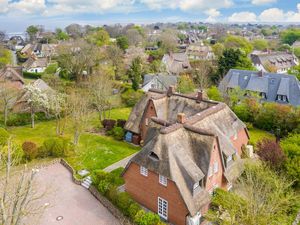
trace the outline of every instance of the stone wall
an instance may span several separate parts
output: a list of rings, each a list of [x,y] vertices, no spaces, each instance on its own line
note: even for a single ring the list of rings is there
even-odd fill
[[[81,181],[75,178],[75,172],[71,166],[63,159],[60,159],[60,163],[68,170],[69,170],[69,171],[72,175],[72,179],[75,184],[81,185]]]

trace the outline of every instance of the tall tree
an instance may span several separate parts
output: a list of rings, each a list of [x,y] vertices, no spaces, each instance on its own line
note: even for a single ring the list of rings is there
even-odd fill
[[[138,90],[140,83],[142,79],[142,61],[140,57],[138,57],[133,60],[129,70],[128,71],[129,78],[131,79],[132,83],[132,87],[135,91]]]
[[[107,60],[109,60],[113,67],[114,71],[115,79],[120,79],[122,75],[122,71],[124,66],[123,61],[123,52],[118,46],[114,45],[111,45],[107,47],[106,52],[106,56]]]
[[[118,37],[117,38],[117,43],[118,47],[122,49],[124,52],[127,48],[128,50],[129,44],[129,42],[127,37],[123,35],[122,35]]]
[[[208,214],[206,215],[207,219],[218,224],[245,225],[266,225],[291,224],[292,216],[295,212],[297,204],[297,195],[292,191],[290,182],[284,178],[280,177],[266,166],[258,163],[246,165],[245,171],[243,174],[233,186],[233,192],[229,192],[219,189],[218,188],[212,200],[212,207]]]
[[[84,76],[91,74],[93,67],[97,65],[101,57],[100,53],[95,46],[89,44],[85,41],[81,40],[77,40],[71,44],[67,43],[62,45],[58,48],[58,55],[57,59],[58,63],[62,70],[69,74],[70,79],[74,79],[78,82],[81,81]]]
[[[84,130],[86,127],[88,119],[88,115],[90,111],[89,106],[89,100],[87,95],[86,90],[81,90],[77,88],[77,90],[73,90],[69,96],[68,97],[68,108],[70,113],[69,115],[71,124],[74,131],[74,137],[73,142],[76,146],[79,142],[79,139],[81,134]]]
[[[102,28],[98,28],[97,30],[88,35],[86,39],[87,39],[88,42],[96,45],[100,47],[104,45],[108,45],[110,41],[110,37],[107,31]]]
[[[113,81],[110,75],[106,73],[102,70],[98,70],[90,77],[88,85],[91,99],[91,103],[93,107],[97,112],[98,113],[100,122],[104,119],[106,118],[105,112],[111,108],[111,103],[110,98],[112,95],[113,85]]]
[[[44,193],[38,194],[34,187],[34,183],[36,170],[28,170],[26,167],[22,170],[13,168],[19,163],[20,159],[18,156],[17,146],[13,144],[10,138],[9,138],[4,146],[0,146],[0,171],[1,175],[0,184],[0,224],[5,225],[17,225],[24,224],[24,219],[34,215],[35,217],[40,214],[41,214],[44,208],[39,201]]]
[[[27,27],[26,31],[29,36],[31,42],[32,41],[36,39],[37,32],[38,34],[39,28],[36,26],[32,25],[28,27]]]

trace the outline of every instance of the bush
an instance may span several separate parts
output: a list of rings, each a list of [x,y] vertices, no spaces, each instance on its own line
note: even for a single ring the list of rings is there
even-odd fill
[[[102,170],[94,170],[91,175],[93,183],[93,184],[98,185],[102,179],[103,181],[107,176],[109,174]]]
[[[98,185],[98,190],[104,195],[106,195],[110,187],[110,182],[106,180],[101,180]]]
[[[125,135],[125,132],[123,128],[119,127],[114,127],[111,131],[107,132],[110,134],[108,135],[112,135],[116,140],[123,140]]]
[[[35,79],[40,79],[42,77],[42,73],[36,73],[28,72],[24,71],[23,74],[24,78]]]
[[[22,149],[26,158],[26,159],[31,160],[36,158],[38,154],[38,150],[37,146],[34,142],[26,141],[22,144]]]
[[[128,107],[133,107],[140,99],[143,95],[144,93],[142,91],[138,90],[139,91],[135,91],[132,89],[128,89],[128,90],[121,94],[121,98],[123,103]]]
[[[125,128],[124,127],[126,123],[126,120],[118,119],[117,122],[117,127]]]
[[[2,145],[6,145],[7,141],[9,137],[9,133],[3,128],[0,128],[0,146]]]
[[[125,216],[129,216],[129,210],[130,206],[133,202],[133,201],[129,195],[129,194],[125,192],[122,192],[117,195],[117,200],[116,204],[118,208],[122,211]]]
[[[131,219],[134,220],[134,218],[138,211],[142,210],[141,209],[140,205],[139,205],[136,203],[132,203],[129,208],[128,210],[128,214]]]
[[[31,115],[28,113],[20,113],[16,114],[10,114],[7,122],[7,126],[23,126],[31,123]],[[35,121],[46,121],[52,118],[47,118],[45,114],[41,112],[42,113],[36,113],[35,116]]]
[[[50,138],[45,140],[41,149],[40,150],[42,154],[55,157],[64,157],[70,155],[70,153],[74,151],[74,146],[69,140],[62,138]],[[42,149],[43,148],[45,149]]]
[[[110,131],[115,127],[116,121],[117,120],[106,119],[102,121],[102,123],[103,127],[107,130],[105,131]]]
[[[160,219],[158,215],[150,212],[146,213],[145,211],[141,210],[139,210],[134,219],[134,222],[138,225],[155,225],[159,223],[160,221]]]

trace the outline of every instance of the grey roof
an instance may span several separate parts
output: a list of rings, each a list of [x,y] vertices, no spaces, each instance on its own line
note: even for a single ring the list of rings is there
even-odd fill
[[[189,69],[191,68],[188,57],[186,53],[171,53],[169,54],[165,54],[162,60],[162,61],[166,66],[167,72],[171,74],[177,75],[187,69]]]
[[[226,168],[223,157],[232,156],[236,151],[231,141],[232,136],[242,129],[246,129],[244,125],[230,109],[226,104],[205,100],[199,101],[194,97],[186,96],[174,93],[168,95],[162,92],[158,98],[150,98],[154,90],[150,90],[149,94],[145,96],[134,108],[130,116],[129,123],[136,123],[135,127],[139,127],[141,119],[136,119],[137,110],[142,116],[149,101],[153,101],[157,117],[152,118],[145,140],[143,149],[137,155],[131,159],[126,168],[133,162],[139,165],[143,166],[156,173],[162,175],[175,182],[186,205],[191,215],[195,215],[200,209],[210,201],[210,196],[203,186],[195,195],[193,192],[193,185],[201,180],[206,180],[209,168],[211,155],[215,141],[219,144],[223,168],[226,173],[226,178],[231,181],[236,173],[230,172],[231,168]],[[176,118],[179,112],[186,114],[186,120],[183,124],[177,123]],[[150,155],[154,154],[158,157],[154,158]],[[125,126],[126,130],[129,127]]]
[[[264,66],[265,67],[269,64],[274,66],[278,69],[287,69],[297,65],[294,61],[296,58],[296,56],[294,54],[286,52],[272,52],[268,53],[262,52],[264,53],[255,54],[251,54],[251,59],[254,64],[260,64]]]
[[[220,83],[219,88],[224,94],[228,88],[232,88],[239,87],[243,90],[254,91],[260,93],[266,93],[266,101],[271,102],[276,102],[283,103],[276,100],[278,95],[283,95],[287,96],[289,103],[295,106],[300,106],[300,84],[297,78],[293,75],[270,73],[263,73],[262,77],[259,75],[261,72],[242,70],[231,69],[223,79]]]
[[[145,76],[144,74],[144,79],[143,86],[147,85],[150,82],[155,79],[156,79],[157,83],[158,82],[163,86],[165,90],[167,90],[169,86],[173,86],[177,84],[177,76],[170,75],[166,74],[146,74]]]

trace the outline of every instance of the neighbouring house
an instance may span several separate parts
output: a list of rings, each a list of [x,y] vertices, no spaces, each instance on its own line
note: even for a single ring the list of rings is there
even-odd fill
[[[167,72],[172,75],[178,75],[183,72],[188,70],[191,69],[191,65],[190,65],[188,57],[186,53],[167,53],[169,54],[165,54],[162,59],[162,63],[165,65],[166,69]]]
[[[17,113],[29,113],[30,111],[30,106],[28,100],[29,100],[29,96],[28,92],[24,89],[22,93],[16,102],[13,108],[13,111]],[[41,90],[41,92],[48,93],[54,93],[55,91],[46,83],[41,79],[38,79],[33,82],[32,83],[33,86]],[[44,109],[40,109],[36,111],[43,112],[44,112]]]
[[[256,51],[251,54],[251,59],[253,64],[259,71],[261,70],[265,72],[286,73],[288,72],[288,70],[295,66],[299,64],[298,58],[292,53],[286,52],[277,52],[265,51],[267,52]]]
[[[42,44],[41,49],[41,57],[52,57],[57,55],[57,54],[56,50],[58,45],[56,44]]]
[[[194,60],[214,60],[215,58],[214,52],[213,52],[211,47],[210,46],[206,46],[202,44],[193,44],[188,47],[186,52],[188,56],[189,59]]]
[[[226,104],[203,99],[203,93],[199,92],[195,97],[186,96],[174,92],[172,87],[166,92],[152,90],[135,106],[125,127],[128,131],[140,136],[143,144],[142,150],[129,161],[122,175],[125,181],[125,189],[139,204],[156,213],[164,220],[176,225],[194,225],[204,224],[204,216],[208,210],[213,192],[217,187],[230,191],[233,182],[239,177],[243,169],[243,161],[241,157],[243,146],[247,145],[249,137],[245,124],[241,122]]]
[[[144,81],[142,86],[142,90],[145,92],[149,91],[149,89],[155,89],[163,91],[167,91],[169,86],[176,86],[177,84],[177,76],[170,75],[166,74],[147,74],[145,75],[144,76]]]
[[[24,63],[23,64],[23,70],[27,72],[36,73],[42,73],[47,68],[48,64],[48,59],[46,58],[37,58],[33,56],[29,58],[28,58],[26,62]]]
[[[31,44],[27,44],[21,49],[20,53],[29,57],[30,56],[32,55],[33,51],[33,45]]]
[[[7,66],[0,70],[0,81],[2,80],[11,82],[12,86],[13,86],[19,89],[23,89],[22,88],[25,82],[24,81],[22,71],[22,67],[18,67],[7,65]]]
[[[270,73],[265,73],[262,71],[259,72],[242,70],[231,69],[223,79],[220,83],[219,88],[222,93],[225,94],[231,89],[238,87],[248,92],[254,92],[260,95],[262,101],[271,102],[275,102],[283,104],[290,104],[294,106],[300,106],[300,84],[297,78],[293,75]]]

